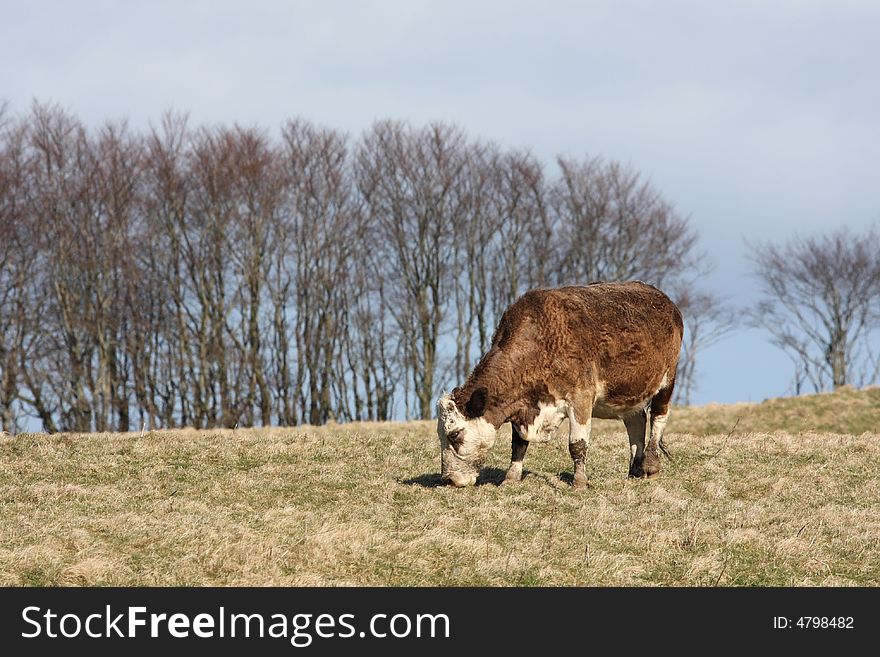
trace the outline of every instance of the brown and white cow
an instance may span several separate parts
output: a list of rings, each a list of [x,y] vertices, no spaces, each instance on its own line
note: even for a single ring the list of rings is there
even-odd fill
[[[504,483],[520,481],[528,443],[548,440],[566,417],[570,420],[569,451],[574,463],[574,488],[586,485],[585,461],[592,417],[622,419],[627,429],[631,450],[630,477],[654,476],[660,469],[658,449],[667,420],[683,333],[682,315],[673,302],[657,288],[638,281],[533,290],[523,295],[505,311],[494,333],[490,349],[481,359],[465,383],[437,401],[442,477],[458,487],[475,483],[482,463],[495,441],[496,430],[508,420],[512,426],[512,460]],[[649,444],[645,447],[648,408],[651,420]]]

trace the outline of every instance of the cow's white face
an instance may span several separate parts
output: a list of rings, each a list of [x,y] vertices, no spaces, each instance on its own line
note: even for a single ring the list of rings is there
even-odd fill
[[[437,401],[438,429],[441,451],[441,476],[457,487],[475,484],[481,466],[496,439],[496,431],[493,425],[481,417],[467,420],[456,406],[450,395],[445,395]]]

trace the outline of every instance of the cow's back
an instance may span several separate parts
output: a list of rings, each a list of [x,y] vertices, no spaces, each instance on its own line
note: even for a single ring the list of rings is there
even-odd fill
[[[530,291],[518,299],[505,313],[493,338],[493,346],[510,354],[517,354],[525,375],[542,379],[559,398],[586,389],[596,390],[597,414],[617,416],[618,410],[635,406],[649,398],[674,377],[683,335],[683,325],[680,311],[667,296],[652,286],[639,282],[605,283]]]

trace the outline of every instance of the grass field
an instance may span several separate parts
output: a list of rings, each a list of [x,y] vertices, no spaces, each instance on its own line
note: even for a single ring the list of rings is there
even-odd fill
[[[504,427],[477,487],[458,489],[439,485],[439,451],[434,422],[337,425],[291,429],[151,432],[147,434],[33,435],[0,438],[0,585],[783,585],[880,585],[880,388],[766,402],[673,410],[666,435],[673,461],[664,460],[661,476],[651,480],[627,480],[628,443],[621,423],[595,422],[588,462],[589,488],[575,492],[568,485],[571,466],[564,437],[529,448],[524,481],[517,486],[499,487],[509,459],[509,427]]]

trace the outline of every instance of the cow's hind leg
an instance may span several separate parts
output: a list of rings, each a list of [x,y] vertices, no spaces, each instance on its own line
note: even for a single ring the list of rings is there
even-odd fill
[[[574,474],[572,486],[576,489],[583,488],[587,486],[586,463],[586,457],[591,428],[592,408],[580,409],[576,410],[572,404],[569,409],[570,432],[569,437],[569,451],[574,463]]]
[[[630,449],[630,464],[629,477],[640,478],[645,476],[644,464],[645,458],[645,443],[647,420],[647,415],[646,410],[642,409],[636,413],[623,417],[623,421],[626,427],[629,439]]]
[[[519,428],[514,424],[512,424],[512,438],[511,463],[505,478],[502,483],[505,484],[518,482],[521,480],[523,471],[523,462],[529,443],[521,437]]]
[[[660,472],[660,457],[659,450],[663,445],[663,434],[667,423],[669,408],[674,386],[674,377],[669,385],[657,393],[651,401],[651,418],[650,439],[645,453],[644,466],[645,476],[652,477]]]

